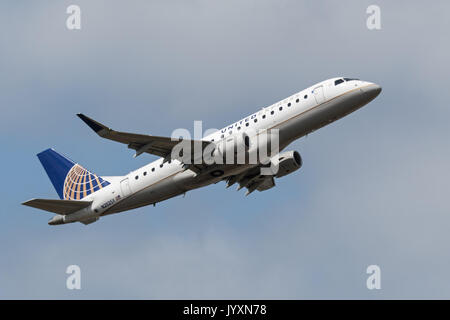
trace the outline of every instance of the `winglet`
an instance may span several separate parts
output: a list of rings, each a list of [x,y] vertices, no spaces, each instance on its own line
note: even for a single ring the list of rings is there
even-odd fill
[[[88,117],[81,113],[77,114],[77,116],[90,127],[93,131],[97,133],[97,134],[104,129],[107,130],[109,130],[109,128],[98,122]]]

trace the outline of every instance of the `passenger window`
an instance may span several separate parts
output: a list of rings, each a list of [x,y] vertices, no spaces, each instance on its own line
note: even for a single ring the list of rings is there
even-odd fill
[[[265,119],[266,117],[266,115],[263,115],[262,118]]]
[[[271,112],[271,115],[275,114],[274,113],[273,109]]]
[[[292,106],[291,105],[291,103],[288,103],[288,107]]]
[[[299,99],[296,99],[296,103],[300,102],[299,101]]]
[[[255,124],[257,121],[256,117],[254,120]]]
[[[279,109],[280,111],[284,108],[280,106]]]
[[[155,170],[155,168],[152,168],[151,171],[154,172]]]
[[[304,99],[307,99],[308,95],[306,95],[305,94]]]
[[[248,121],[246,124],[247,128],[249,125]]]
[[[146,170],[143,174],[145,177],[147,174]]]
[[[135,176],[136,181],[138,178],[138,176]]]

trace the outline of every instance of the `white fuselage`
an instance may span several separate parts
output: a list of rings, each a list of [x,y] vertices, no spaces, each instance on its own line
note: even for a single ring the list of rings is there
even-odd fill
[[[263,129],[279,129],[279,149],[282,150],[293,141],[360,108],[376,97],[381,90],[379,86],[373,83],[357,80],[339,82],[339,78],[333,78],[316,84],[270,106],[263,108],[249,116],[203,138],[206,141],[220,141],[237,134],[251,130],[255,131]],[[183,166],[182,162],[175,160],[166,163],[162,157],[124,176],[118,177],[106,177],[111,182],[108,186],[88,196],[84,200],[94,201],[92,206],[81,211],[64,217],[65,223],[84,219],[89,216],[100,216],[119,212],[159,202],[184,193],[190,190],[218,182],[228,176],[238,174],[256,165],[216,165],[199,174]],[[215,176],[210,173],[219,167],[223,175]]]

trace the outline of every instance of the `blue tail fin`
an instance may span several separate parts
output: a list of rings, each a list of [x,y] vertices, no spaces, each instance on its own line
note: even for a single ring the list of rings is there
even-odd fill
[[[52,149],[47,149],[37,155],[58,194],[61,199],[68,200],[79,200],[96,191],[110,184],[109,182],[90,172],[78,164],[75,163]]]

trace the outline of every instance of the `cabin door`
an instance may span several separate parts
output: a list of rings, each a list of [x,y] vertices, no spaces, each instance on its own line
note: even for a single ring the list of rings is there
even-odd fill
[[[123,180],[122,180],[120,184],[122,197],[124,198],[130,195],[131,193],[131,191],[129,183],[129,179],[127,178]]]
[[[324,102],[325,101],[324,90],[322,85],[315,88],[314,87],[313,93],[317,104],[320,104]]]

